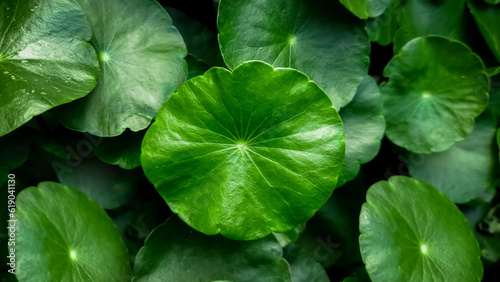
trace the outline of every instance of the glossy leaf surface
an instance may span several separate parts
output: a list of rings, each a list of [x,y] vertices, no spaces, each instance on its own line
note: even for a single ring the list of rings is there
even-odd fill
[[[107,137],[119,136],[127,127],[134,132],[145,129],[156,115],[161,106],[187,77],[187,66],[185,60],[186,48],[182,38],[165,10],[155,0],[132,0],[125,2],[118,0],[77,0],[84,10],[92,26],[93,36],[91,41],[98,53],[101,70],[97,87],[88,96],[62,108],[59,114],[64,125],[73,130],[86,131],[96,136]]]
[[[233,239],[252,239],[264,237],[271,232],[285,232],[305,222],[323,205],[333,191],[342,167],[344,156],[344,134],[341,120],[325,93],[304,74],[292,69],[276,69],[262,62],[248,62],[235,69],[232,73],[223,68],[214,68],[182,85],[177,93],[164,105],[155,122],[147,132],[143,142],[141,161],[146,175],[174,212],[195,229],[207,234],[221,234]]]
[[[412,40],[403,47],[399,54],[393,57],[384,70],[384,76],[389,78],[388,83],[382,84],[380,88],[384,101],[384,115],[386,122],[386,135],[395,144],[415,153],[427,153],[444,151],[457,142],[464,139],[473,129],[474,120],[487,106],[489,86],[489,81],[482,62],[468,47],[458,42],[439,37],[423,37]]]
[[[16,233],[16,253],[17,263],[16,276],[19,281],[120,281],[130,280],[132,274],[129,263],[129,255],[117,229],[113,222],[98,204],[79,191],[74,188],[53,182],[42,182],[36,187],[27,188],[20,193],[17,200],[18,208],[16,213],[19,227]]]
[[[80,7],[75,2],[68,0],[2,0],[0,6],[0,136],[5,135],[28,121],[34,116],[38,115],[52,108],[85,96],[96,86],[98,73],[98,63],[95,51],[89,42],[92,34],[89,23]]]
[[[220,2],[218,19],[219,41],[224,60],[229,67],[233,69],[243,62],[250,60],[260,60],[271,64],[276,67],[290,67],[306,73],[314,81],[329,95],[336,110],[344,106],[352,100],[357,87],[366,76],[368,68],[370,47],[363,23],[352,15],[337,1],[321,0],[281,0],[271,1],[263,0],[241,1],[224,1]]]
[[[467,221],[464,216],[448,198],[433,187],[425,182],[402,176],[393,176],[387,181],[380,181],[371,186],[367,194],[367,203],[363,204],[360,216],[360,240],[361,253],[368,273],[373,281],[480,281],[483,275],[483,267],[480,259],[481,253],[477,242]]]

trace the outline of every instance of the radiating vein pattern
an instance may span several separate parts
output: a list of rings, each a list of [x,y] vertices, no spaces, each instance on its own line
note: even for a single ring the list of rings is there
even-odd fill
[[[320,208],[332,193],[343,165],[344,153],[344,135],[342,123],[328,96],[304,74],[292,69],[275,69],[264,62],[248,62],[235,69],[232,73],[223,68],[215,68],[185,83],[160,110],[156,121],[146,135],[142,147],[142,163],[147,176],[172,209],[185,221],[197,230],[209,234],[220,233],[228,237],[238,239],[253,239],[262,237],[273,231],[286,231],[306,221]]]

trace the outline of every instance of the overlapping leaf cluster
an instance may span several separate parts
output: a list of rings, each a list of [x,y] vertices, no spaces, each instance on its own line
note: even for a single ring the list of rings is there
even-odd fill
[[[145,0],[1,0],[0,5],[0,181],[7,196],[7,174],[16,175],[16,278],[7,272],[5,279],[29,281],[476,281],[499,280],[500,254],[500,199],[497,192],[500,134],[500,1],[491,0],[219,0],[181,5]],[[3,254],[11,252],[2,238]],[[0,213],[5,222],[9,214],[6,208]]]

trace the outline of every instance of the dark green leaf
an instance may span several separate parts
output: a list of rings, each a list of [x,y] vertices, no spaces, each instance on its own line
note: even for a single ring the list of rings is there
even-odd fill
[[[499,62],[500,60],[500,34],[498,31],[500,24],[500,5],[489,5],[480,0],[467,0],[468,6],[470,10],[473,15],[477,25],[488,45]]]
[[[396,32],[398,25],[397,18],[404,6],[409,0],[392,0],[390,4],[383,14],[373,19],[369,19],[367,22],[366,29],[368,33],[371,42],[376,42],[381,45],[388,45],[393,42],[394,33]]]
[[[124,169],[132,169],[141,166],[140,159],[141,151],[140,149],[144,135],[146,131],[134,132],[128,130],[118,137],[104,138],[100,144],[92,148],[93,151],[98,158],[107,163],[119,166]]]
[[[498,150],[496,142],[496,138],[497,124],[492,114],[488,110],[477,119],[473,130],[467,138],[455,144],[445,151],[428,155],[418,154],[411,154],[408,159],[409,173],[414,178],[422,180],[432,185],[445,194],[455,203],[465,203],[478,197],[490,190],[495,189],[494,177],[498,168]]]
[[[143,142],[141,161],[146,175],[174,212],[194,228],[206,234],[221,234],[233,239],[252,239],[264,237],[271,232],[285,232],[305,222],[321,207],[331,194],[335,186],[342,167],[344,156],[344,134],[341,120],[325,93],[304,74],[292,69],[276,69],[262,62],[248,62],[235,69],[232,73],[223,68],[214,68],[182,85],[177,93],[162,107],[155,122],[147,132]]]
[[[219,39],[223,56],[226,63],[232,69],[244,62],[250,60],[261,60],[271,64],[276,67],[290,67],[306,73],[314,81],[329,95],[336,109],[347,105],[352,99],[356,91],[357,87],[366,76],[369,63],[369,40],[364,28],[364,23],[353,16],[337,1],[325,0],[281,0],[267,1],[263,0],[241,1],[226,1],[222,0],[219,7],[218,26],[220,32]]]
[[[343,170],[338,182],[337,187],[341,186],[346,182],[355,178],[359,171],[360,165],[368,162],[376,156],[379,150],[381,141],[383,137],[385,128],[385,123],[383,113],[382,99],[375,81],[371,77],[367,77],[360,85],[353,99],[346,107],[342,108],[339,114],[343,122],[345,131],[345,147],[346,145],[345,160]]]
[[[489,86],[489,80],[482,62],[468,47],[458,42],[439,37],[424,37],[414,39],[406,44],[401,50],[389,63],[384,70],[384,76],[389,77],[389,82],[382,84],[380,88],[384,101],[384,114],[386,122],[386,135],[395,144],[415,153],[427,153],[444,151],[455,143],[464,139],[473,130],[474,120],[487,106]]]
[[[211,68],[208,65],[202,61],[199,60],[193,56],[189,55],[186,58],[187,63],[189,72],[188,73],[188,79],[190,79],[196,76],[202,75]]]
[[[371,186],[367,194],[367,203],[363,204],[360,216],[360,230],[361,234],[359,239],[362,257],[372,281],[481,281],[483,274],[483,268],[480,258],[481,254],[478,244],[466,219],[454,204],[443,194],[427,183],[402,176],[393,176],[387,181],[381,181]]]
[[[292,282],[328,282],[330,281],[324,268],[315,260],[313,256],[299,246],[292,243],[283,249],[284,257],[288,262],[290,266],[292,277]]]
[[[285,281],[291,281],[290,266],[282,256],[282,248],[271,235],[263,239],[250,241],[238,241],[230,240],[219,235],[213,236],[208,236],[191,229],[175,216],[171,216],[166,222],[155,229],[148,237],[143,248],[138,252],[134,269],[134,281],[242,281],[274,281],[278,282]]]
[[[76,189],[53,182],[42,182],[36,187],[27,188],[20,193],[17,200],[18,207],[17,212],[18,226],[16,235],[16,253],[17,263],[16,276],[19,281],[123,281],[130,280],[132,274],[129,263],[129,256],[116,227],[112,221],[98,204]]]
[[[186,52],[185,44],[166,11],[155,0],[129,0],[125,2],[118,0],[77,0],[83,8],[91,24],[93,33],[92,42],[98,53],[101,70],[97,87],[86,97],[61,108],[59,113],[62,123],[70,129],[89,132],[94,135],[104,137],[112,137],[120,135],[126,128],[136,131],[145,129],[156,115],[161,106],[187,77]]]
[[[5,135],[28,121],[34,116],[38,115],[52,108],[72,101],[88,94],[96,85],[96,80],[98,73],[98,63],[94,49],[89,42],[92,34],[90,27],[84,13],[79,6],[70,0],[1,0],[0,7],[0,96],[1,101],[0,114],[0,136]]]

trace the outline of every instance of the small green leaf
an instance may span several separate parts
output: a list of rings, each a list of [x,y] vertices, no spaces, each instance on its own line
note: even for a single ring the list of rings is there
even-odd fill
[[[407,160],[410,175],[414,178],[422,180],[432,185],[445,194],[455,203],[465,203],[478,197],[490,190],[495,189],[494,177],[498,168],[498,150],[496,142],[496,138],[497,124],[492,114],[488,110],[477,118],[474,128],[467,138],[455,144],[445,151],[426,155],[420,154],[411,154]]]
[[[191,229],[174,215],[164,223],[156,228],[148,237],[143,247],[136,257],[134,269],[134,282],[143,281],[271,281],[279,282],[284,281],[291,281],[290,267],[282,255],[282,248],[271,235],[263,239],[250,241],[238,241],[230,240],[219,235],[213,236],[208,236]]]
[[[207,234],[221,234],[233,239],[252,239],[261,238],[272,232],[285,232],[307,221],[327,200],[335,187],[344,160],[344,135],[342,123],[328,96],[304,74],[292,69],[275,69],[266,63],[254,61],[243,64],[231,72],[222,68],[213,68],[205,73],[186,82],[161,109],[155,122],[147,132],[142,145],[141,161],[146,175],[174,212],[195,229]]]
[[[366,77],[369,63],[369,40],[364,28],[364,23],[349,13],[338,1],[324,0],[279,0],[227,1],[222,0],[219,7],[218,25],[219,31],[219,41],[225,62],[232,70],[245,61],[254,60],[260,60],[271,64],[275,67],[287,67],[294,68],[305,73],[323,89],[328,94],[337,110],[346,105],[351,101],[359,84]]]
[[[481,33],[486,41],[491,50],[500,63],[500,33],[498,32],[498,28],[500,25],[500,5],[489,5],[485,3],[480,0],[467,0],[468,6]]]
[[[359,239],[362,257],[368,273],[373,281],[481,281],[483,274],[483,267],[480,259],[481,253],[477,242],[465,217],[448,198],[433,187],[425,182],[402,176],[393,176],[387,181],[380,181],[371,186],[366,196],[367,202],[363,204],[360,216],[360,235]]]
[[[102,208],[98,204],[76,189],[53,182],[42,182],[36,187],[30,187],[20,192],[17,201],[18,208],[16,214],[18,222],[16,241],[16,257],[17,261],[16,278],[20,281],[121,281],[130,280],[132,274],[129,263],[129,256],[126,248],[115,225]]]
[[[394,35],[398,27],[398,23],[397,19],[402,10],[404,6],[409,0],[392,0],[390,4],[383,14],[373,19],[368,19],[367,22],[366,29],[369,36],[370,40],[384,46],[392,43]]]
[[[98,63],[94,49],[89,42],[92,34],[89,23],[80,7],[71,0],[1,0],[0,7],[0,97],[1,102],[0,113],[0,136],[7,134],[27,122],[34,116],[38,115],[52,108],[72,101],[86,95],[96,86],[98,73]]]
[[[495,5],[500,3],[500,0],[484,0],[485,2],[491,4],[491,5]]]
[[[303,249],[299,246],[294,244],[290,244],[283,249],[284,257],[288,262],[290,266],[292,277],[292,282],[329,282],[330,280],[325,270],[320,263],[319,264],[312,255]]]
[[[362,19],[373,18],[381,15],[387,8],[392,0],[340,0],[341,3],[350,11],[359,18]]]
[[[185,60],[186,48],[182,38],[165,10],[155,0],[132,0],[124,2],[120,0],[77,0],[85,12],[91,24],[93,33],[92,42],[97,51],[101,69],[97,87],[86,97],[59,109],[58,113],[63,124],[71,129],[90,133],[102,137],[114,137],[120,135],[127,127],[134,132],[147,128],[161,106],[187,77],[187,66]]]
[[[464,139],[473,130],[474,120],[486,107],[488,100],[489,80],[481,59],[466,46],[458,42],[439,37],[425,37],[414,39],[406,44],[401,50],[388,64],[384,70],[384,76],[389,78],[388,83],[382,84],[380,88],[384,101],[384,115],[386,122],[386,136],[397,145],[415,153],[427,153],[444,151],[455,143]]]
[[[188,55],[186,58],[187,63],[189,72],[188,73],[188,79],[190,79],[196,76],[202,75],[211,68],[208,65],[202,61],[198,60],[198,59],[191,55]]]
[[[376,83],[371,77],[367,77],[360,85],[353,99],[346,107],[342,108],[339,114],[343,122],[345,131],[345,147],[346,145],[345,160],[343,170],[337,185],[339,187],[356,177],[360,169],[360,165],[368,162],[376,156],[379,150],[382,138],[384,137],[385,123],[383,113],[382,99]]]

